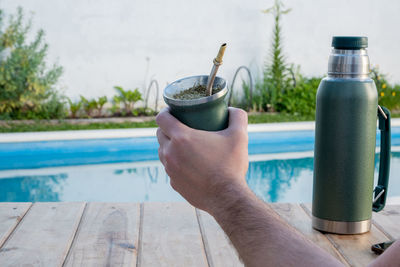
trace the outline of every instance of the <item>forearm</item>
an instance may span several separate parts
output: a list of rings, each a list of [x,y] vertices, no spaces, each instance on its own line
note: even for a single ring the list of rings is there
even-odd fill
[[[253,194],[248,187],[232,187],[228,190],[220,195],[220,205],[215,207],[210,212],[221,226],[232,242],[246,266],[341,266],[340,262],[302,236],[280,219],[278,215],[262,201]]]

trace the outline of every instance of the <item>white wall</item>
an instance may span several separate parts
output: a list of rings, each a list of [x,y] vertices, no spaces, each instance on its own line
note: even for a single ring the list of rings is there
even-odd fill
[[[259,73],[270,46],[270,39],[273,23],[272,16],[264,14],[260,11],[273,5],[273,0],[223,0],[219,1],[211,0],[196,1],[192,0],[73,0],[0,0],[0,6],[6,13],[15,12],[16,6],[22,6],[27,11],[34,11],[34,28],[43,28],[46,33],[46,39],[50,46],[49,61],[58,60],[65,70],[60,86],[64,89],[65,94],[75,99],[81,94],[88,97],[104,95],[112,96],[114,92],[113,85],[120,85],[127,88],[142,87],[153,77],[159,81],[161,89],[168,83],[185,76],[199,74],[208,74],[211,67],[211,62],[222,42],[228,43],[223,65],[219,74],[231,80],[236,68],[241,65],[249,65],[254,73]],[[330,50],[331,35],[365,35],[369,37],[369,52],[372,64],[379,64],[381,70],[390,74],[391,81],[400,83],[400,55],[397,48],[400,43],[399,27],[400,23],[400,0],[338,0],[334,1],[322,0],[310,0],[306,1],[286,0],[286,6],[292,8],[291,12],[283,17],[284,39],[284,50],[288,56],[286,61],[301,65],[303,73],[310,75],[323,75],[327,70],[327,60]]]

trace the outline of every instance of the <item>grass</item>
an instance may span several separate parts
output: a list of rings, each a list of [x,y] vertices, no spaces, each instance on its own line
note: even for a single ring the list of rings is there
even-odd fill
[[[133,128],[137,128],[158,127],[154,120],[147,122],[132,122],[110,123],[111,122],[103,123],[75,124],[73,124],[63,121],[58,124],[48,124],[41,122],[35,122],[31,124],[13,124],[11,123],[0,127],[0,132],[4,133],[9,132],[29,132],[52,131],[75,130],[84,130],[107,129],[114,129]]]
[[[263,123],[286,122],[307,121],[312,121],[316,118],[313,116],[295,115],[291,114],[273,113],[257,113],[255,114],[249,114],[248,117],[248,121],[250,124]]]
[[[0,133],[15,132],[31,132],[52,131],[75,130],[83,130],[106,129],[140,128],[157,127],[156,121],[152,120],[153,121],[141,122],[112,122],[81,124],[72,124],[66,121],[61,121],[57,124],[40,121],[34,121],[28,124],[14,123],[3,121],[0,125]],[[249,114],[248,119],[249,123],[253,124],[256,123],[289,122],[302,121],[310,121],[314,120],[314,116],[301,116],[288,114],[272,113],[258,113],[254,114]],[[400,113],[393,113],[391,117],[396,118],[400,117]]]

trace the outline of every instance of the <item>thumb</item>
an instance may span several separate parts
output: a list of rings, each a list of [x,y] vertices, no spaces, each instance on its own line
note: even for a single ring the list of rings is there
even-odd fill
[[[227,130],[230,131],[243,131],[247,132],[248,119],[247,114],[244,110],[236,108],[230,107],[229,108],[229,125]]]

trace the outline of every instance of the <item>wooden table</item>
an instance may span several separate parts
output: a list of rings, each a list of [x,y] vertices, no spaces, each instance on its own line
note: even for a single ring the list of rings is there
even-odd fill
[[[236,266],[242,266],[233,248],[218,225],[211,216],[184,203],[78,203],[54,202],[52,203],[0,203],[0,266],[22,266],[27,263],[36,266]],[[294,227],[314,242],[347,265],[364,266],[377,257],[370,250],[371,244],[400,238],[400,206],[389,206],[383,211],[373,216],[372,230],[368,234],[347,236],[328,234],[324,235],[311,228],[310,204],[271,204],[273,209]]]

